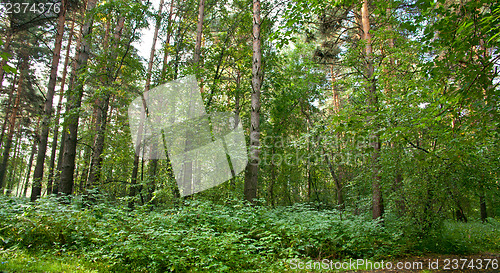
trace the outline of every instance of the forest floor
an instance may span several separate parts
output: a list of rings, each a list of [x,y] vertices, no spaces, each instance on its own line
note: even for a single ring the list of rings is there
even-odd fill
[[[284,268],[279,266],[262,270],[262,272],[334,272],[350,273],[357,272],[384,273],[392,272],[403,273],[440,273],[457,272],[470,273],[474,272],[495,273],[500,272],[499,264],[500,258],[500,253],[485,253],[469,255],[435,254],[430,253],[420,256],[413,256],[403,259],[391,260],[386,260],[385,264],[390,261],[394,267],[399,263],[414,269],[354,270],[347,271],[341,270],[302,270],[298,269],[294,270],[287,267]],[[91,263],[77,256],[69,256],[65,257],[46,253],[30,253],[23,250],[17,250],[9,253],[8,255],[6,251],[0,251],[0,273],[40,272],[59,272],[75,272],[81,273],[108,272],[106,264],[101,264]],[[481,261],[484,267],[488,260],[497,260],[495,266],[490,262],[488,269],[477,269],[477,262]],[[463,261],[469,263],[472,260],[476,269],[467,268],[467,263],[462,270],[461,268]],[[430,268],[430,261],[435,265],[437,260],[439,269]],[[455,260],[458,262],[459,269],[453,269]],[[372,264],[377,261],[371,260]],[[258,271],[249,271],[252,272],[260,272]]]

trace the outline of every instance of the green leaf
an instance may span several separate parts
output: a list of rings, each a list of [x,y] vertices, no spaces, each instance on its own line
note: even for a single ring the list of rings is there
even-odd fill
[[[14,69],[16,68],[9,66],[11,65],[6,65],[2,66],[3,70],[7,73],[13,73],[13,74],[17,73],[17,69]]]

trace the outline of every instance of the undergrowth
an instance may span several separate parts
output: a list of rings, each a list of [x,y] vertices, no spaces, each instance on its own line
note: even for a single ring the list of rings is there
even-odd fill
[[[202,201],[187,201],[181,207],[156,209],[146,206],[131,211],[117,204],[103,201],[90,204],[76,200],[64,205],[53,198],[42,198],[33,205],[23,199],[0,197],[0,231],[1,247],[6,251],[12,248],[56,255],[74,255],[91,264],[104,265],[107,272],[166,272],[207,271],[214,272],[261,271],[293,258],[318,260],[323,259],[370,258],[375,259],[393,257],[414,251],[413,238],[409,238],[397,229],[384,226],[363,216],[344,215],[338,210],[318,210],[306,204],[300,204],[272,209],[264,206],[252,206],[240,201],[229,201],[223,205]],[[449,223],[442,227],[450,231],[434,242],[441,242],[443,251],[459,246],[464,250],[500,249],[498,234],[500,224],[492,219],[489,224],[458,225]]]

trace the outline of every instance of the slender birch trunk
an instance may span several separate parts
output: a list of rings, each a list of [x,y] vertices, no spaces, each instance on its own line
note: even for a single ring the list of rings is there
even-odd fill
[[[260,110],[261,106],[260,101],[260,91],[262,83],[262,61],[261,44],[260,31],[261,27],[260,8],[260,0],[253,0],[253,50],[252,73],[252,83],[251,106],[250,143],[250,158],[246,170],[244,188],[244,194],[247,201],[254,202],[257,197],[257,192],[259,168],[259,154],[260,144],[259,140],[260,130]]]

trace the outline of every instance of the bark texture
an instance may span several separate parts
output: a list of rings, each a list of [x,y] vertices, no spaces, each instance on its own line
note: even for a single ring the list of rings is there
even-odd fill
[[[59,193],[66,194],[71,194],[73,190],[76,153],[79,116],[79,112],[82,100],[83,92],[84,79],[75,80],[75,86],[68,96],[67,110],[70,112],[67,118],[67,129],[68,133],[64,135],[64,148],[61,166],[61,173],[59,181]],[[81,74],[86,72],[87,64],[90,53],[91,36],[93,21],[92,16],[89,16],[86,20],[82,28],[82,38],[80,52],[79,52],[75,69],[77,74]],[[86,14],[90,14],[96,5],[96,0],[88,0],[87,5]]]
[[[370,31],[370,16],[368,0],[364,0],[362,5],[361,16],[363,34],[362,39],[365,45],[365,75],[368,81],[367,88],[369,92],[369,99],[370,111],[377,112],[378,98],[377,100],[376,87],[374,77],[374,69],[372,59],[372,41]],[[382,193],[380,185],[381,178],[380,175],[380,168],[379,164],[381,144],[378,136],[376,133],[372,135],[372,146],[374,147],[374,151],[372,157],[373,178],[372,183],[372,215],[373,219],[377,219],[382,218],[383,212],[383,208]]]
[[[39,198],[41,194],[43,174],[50,126],[50,120],[52,116],[53,109],[53,100],[57,79],[57,75],[64,31],[65,17],[67,5],[67,0],[62,0],[60,13],[58,15],[57,32],[55,39],[54,53],[52,59],[49,81],[47,91],[43,117],[41,126],[40,141],[38,145],[37,161],[35,167],[32,192],[31,193],[31,200],[32,202]]]
[[[262,64],[261,41],[260,33],[261,23],[260,13],[261,11],[260,0],[253,0],[253,34],[252,38],[253,42],[252,81],[251,108],[250,141],[250,157],[247,166],[245,176],[244,191],[245,199],[253,203],[257,197],[257,192],[259,169],[260,137],[260,110],[261,106],[260,101],[260,91],[262,84]]]

